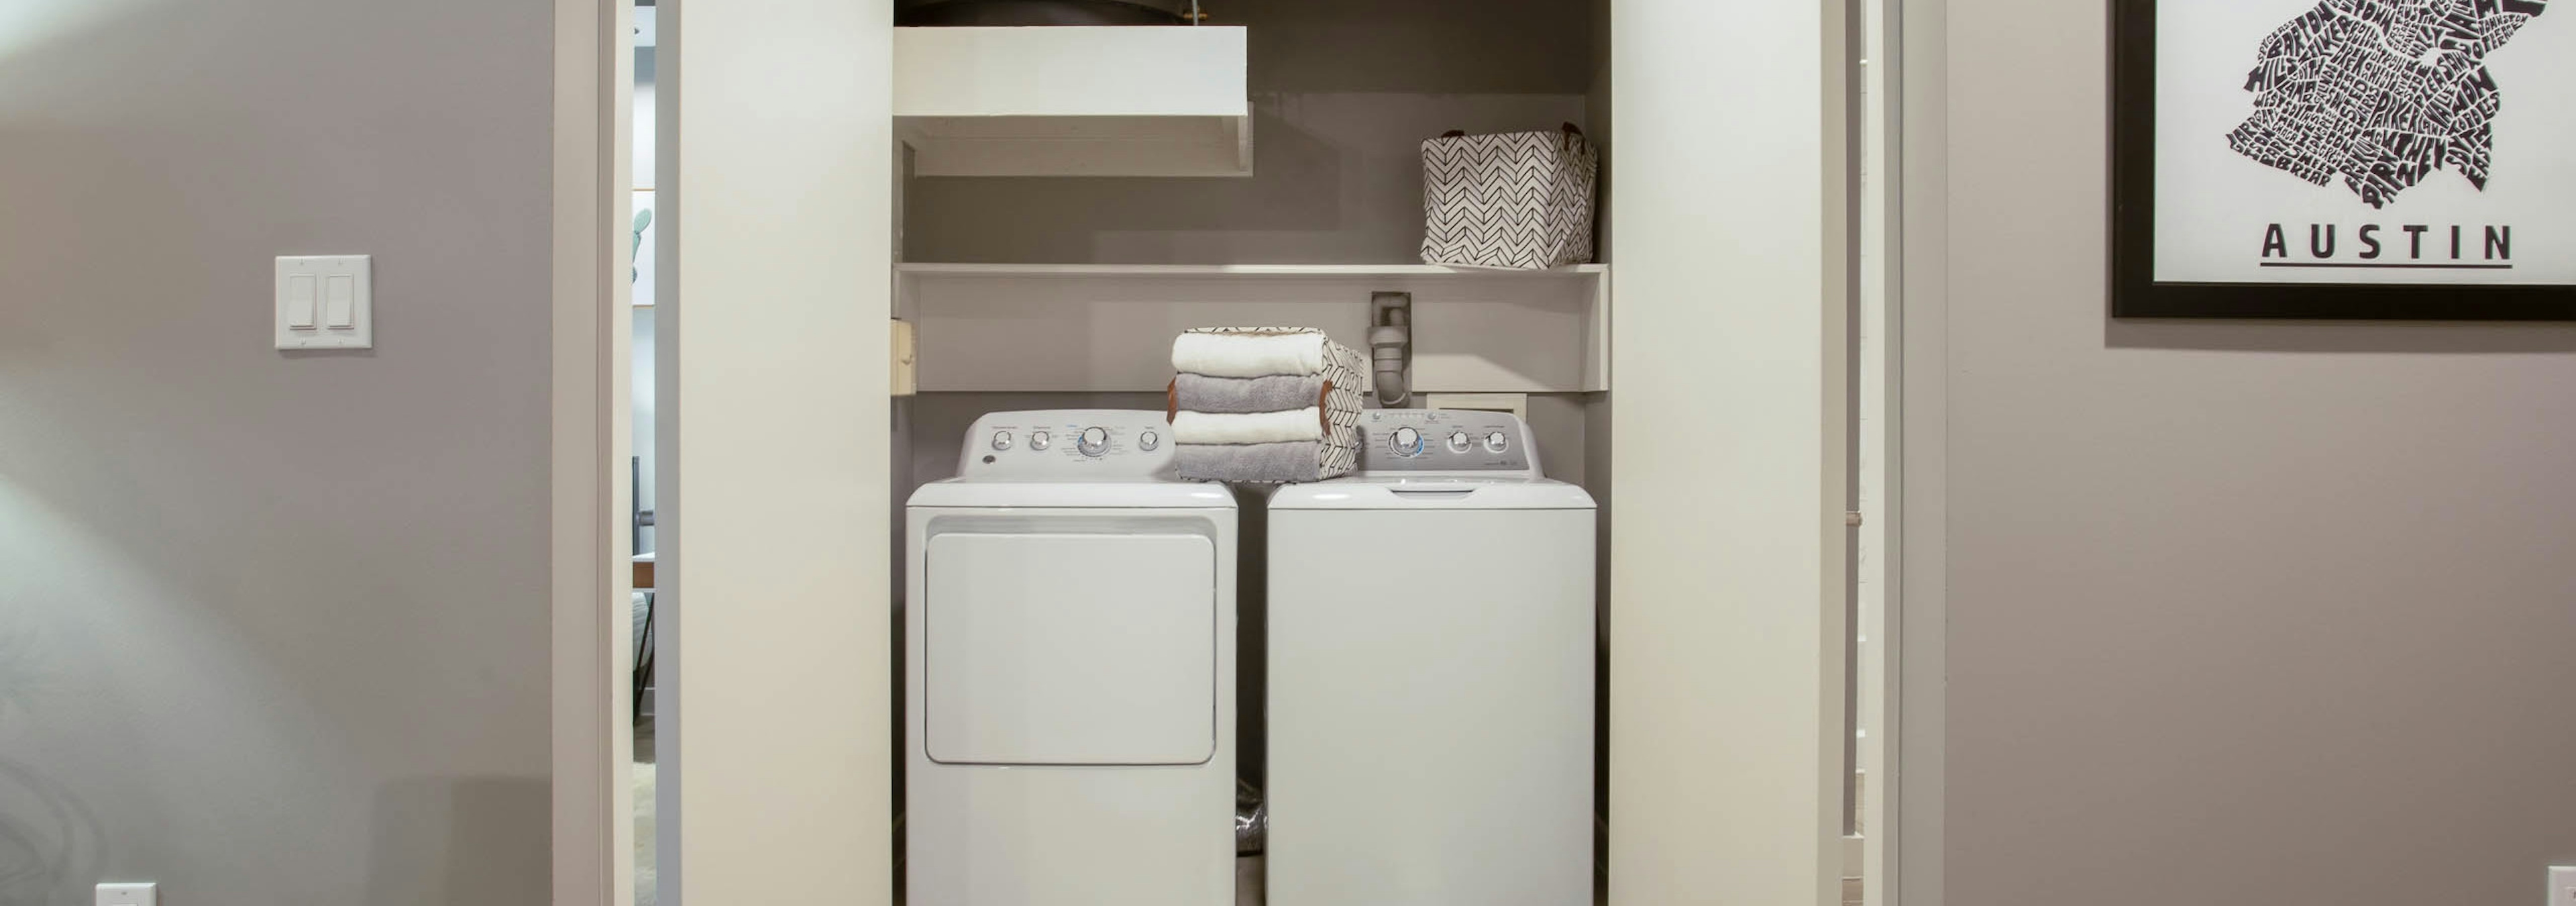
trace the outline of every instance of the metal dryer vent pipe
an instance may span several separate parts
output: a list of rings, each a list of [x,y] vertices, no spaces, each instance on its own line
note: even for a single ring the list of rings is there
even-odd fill
[[[1371,306],[1372,324],[1368,340],[1372,352],[1375,392],[1381,406],[1390,408],[1402,406],[1410,397],[1410,366],[1412,339],[1410,332],[1412,298],[1408,292],[1377,292],[1372,295]]]

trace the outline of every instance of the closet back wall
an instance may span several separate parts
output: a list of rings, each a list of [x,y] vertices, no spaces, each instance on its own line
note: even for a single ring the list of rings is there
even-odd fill
[[[1211,0],[1211,23],[1250,27],[1250,81],[1255,103],[1255,173],[1250,178],[922,178],[909,187],[903,258],[917,262],[1216,264],[1416,263],[1422,231],[1420,141],[1453,129],[1474,133],[1553,128],[1561,123],[1585,124],[1595,77],[1592,0]]]
[[[1607,124],[1606,6],[1595,0],[1220,0],[1209,3],[1212,24],[1249,26],[1250,80],[1256,103],[1256,171],[1251,178],[1015,178],[921,177],[902,181],[903,259],[911,262],[1213,264],[1409,263],[1418,261],[1422,229],[1420,141],[1453,128],[1474,132],[1545,128],[1569,121],[1600,131]],[[895,489],[898,506],[918,483],[952,475],[961,434],[977,415],[996,409],[1163,405],[1160,394],[931,394],[906,405],[904,446],[917,465]],[[1580,484],[1587,480],[1584,401],[1597,407],[1601,394],[1533,398],[1530,414],[1550,476]]]
[[[1418,262],[1423,220],[1420,142],[1449,130],[1489,132],[1552,128],[1571,121],[1599,134],[1606,115],[1604,6],[1595,0],[1210,0],[1211,24],[1249,26],[1256,173],[1248,178],[913,178],[903,184],[904,259],[911,262],[1121,264],[1370,264]],[[964,432],[981,413],[1014,408],[1163,408],[1162,393],[926,393],[902,405],[897,444],[912,463],[893,488],[897,508],[919,484],[953,475]],[[1607,394],[1552,394],[1531,397],[1529,416],[1549,476],[1585,485],[1606,502],[1607,484],[1588,480],[1607,465],[1606,437],[1586,435]],[[1263,696],[1258,635],[1244,639],[1247,678],[1239,687],[1246,714],[1257,713]],[[1242,769],[1257,782],[1263,776],[1261,722],[1246,721]],[[1265,598],[1253,581],[1238,599],[1247,627],[1259,627]]]

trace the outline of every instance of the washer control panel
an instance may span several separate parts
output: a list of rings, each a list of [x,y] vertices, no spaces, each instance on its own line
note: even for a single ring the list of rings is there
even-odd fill
[[[1169,425],[1164,412],[1139,410],[1046,410],[990,413],[977,420],[965,438],[958,475],[979,478],[1167,478],[1172,459]]]
[[[1539,476],[1536,453],[1526,424],[1509,413],[1468,410],[1377,409],[1363,412],[1360,419],[1361,447],[1360,472],[1404,474],[1456,472],[1491,473],[1522,473],[1534,478]]]

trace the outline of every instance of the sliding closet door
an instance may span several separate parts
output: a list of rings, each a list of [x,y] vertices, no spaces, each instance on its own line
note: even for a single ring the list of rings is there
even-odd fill
[[[871,906],[892,902],[888,483],[888,318],[891,233],[891,0],[662,0],[660,81],[665,153],[656,189],[664,221],[659,510],[664,612],[657,617],[665,708],[660,714],[662,881],[680,906],[768,905]]]
[[[1610,901],[1617,906],[1836,903],[1843,762],[1844,261],[1843,24],[1839,2],[1746,3],[1699,0],[1612,0],[1616,273],[1612,596]]]

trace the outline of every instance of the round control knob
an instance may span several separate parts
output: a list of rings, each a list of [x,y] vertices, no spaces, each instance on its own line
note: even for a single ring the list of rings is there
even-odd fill
[[[1456,432],[1449,436],[1447,443],[1450,452],[1461,454],[1469,452],[1474,442],[1464,431]]]
[[[1045,431],[1036,431],[1031,434],[1028,440],[1029,448],[1035,451],[1045,451],[1051,447],[1051,434]]]
[[[1013,446],[1013,435],[1008,431],[996,431],[991,440],[991,448],[997,451],[1007,451]]]
[[[1397,456],[1412,457],[1420,455],[1424,450],[1423,438],[1418,430],[1410,426],[1398,428],[1393,434],[1391,440],[1393,451]]]
[[[1141,433],[1138,439],[1139,446],[1142,450],[1150,452],[1158,449],[1160,442],[1159,432],[1149,430]]]
[[[1484,442],[1486,449],[1494,453],[1501,453],[1507,450],[1507,437],[1502,431],[1494,431],[1485,437]]]
[[[1109,443],[1109,433],[1106,428],[1096,426],[1084,429],[1078,442],[1078,448],[1083,455],[1094,457],[1102,456],[1107,452]]]

